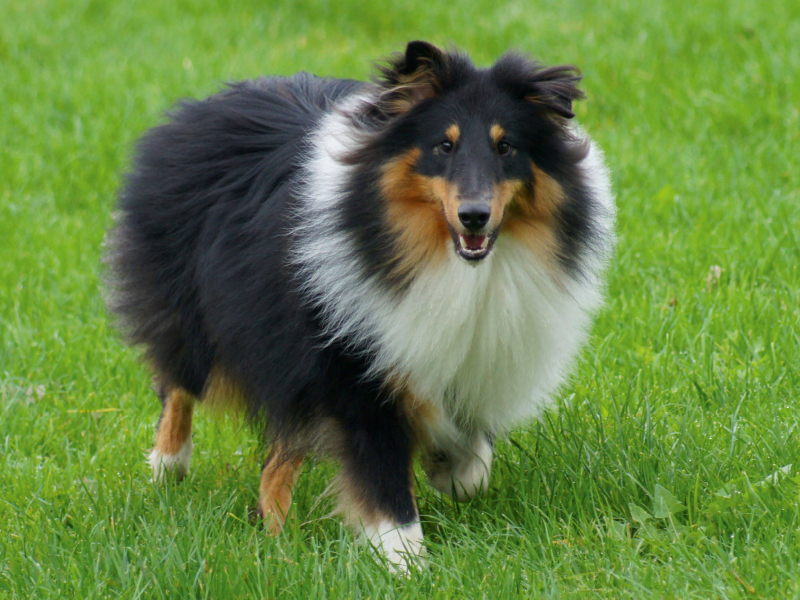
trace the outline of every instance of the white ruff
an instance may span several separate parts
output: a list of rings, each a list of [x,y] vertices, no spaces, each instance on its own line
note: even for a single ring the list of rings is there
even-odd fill
[[[525,245],[501,234],[491,255],[475,266],[468,263],[452,251],[439,263],[422,270],[407,290],[399,294],[387,290],[376,277],[368,278],[351,239],[338,228],[341,204],[353,169],[338,159],[360,143],[352,125],[340,113],[329,114],[312,137],[302,196],[301,225],[296,232],[299,239],[294,256],[311,297],[321,306],[329,335],[353,339],[376,350],[373,372],[405,377],[413,394],[440,407],[454,421],[500,434],[516,423],[540,415],[565,377],[587,335],[592,313],[602,302],[602,283],[599,277],[613,243],[614,205],[608,173],[599,150],[594,147],[580,166],[599,210],[594,226],[607,239],[600,251],[581,260],[585,276],[577,279],[564,273],[554,276]],[[439,433],[447,438],[455,434],[450,418]],[[359,98],[349,100],[346,110],[357,110]],[[577,127],[574,133],[585,136]]]

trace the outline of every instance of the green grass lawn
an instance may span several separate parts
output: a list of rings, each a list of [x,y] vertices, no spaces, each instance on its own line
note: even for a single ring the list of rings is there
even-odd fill
[[[579,597],[622,598],[800,598],[800,159],[800,4],[794,0],[650,0],[530,2],[386,0],[340,8],[323,1],[0,0],[0,597],[5,598],[422,598]],[[196,420],[193,471],[182,484],[151,485],[143,456],[152,443],[159,406],[135,351],[123,346],[105,314],[99,283],[101,244],[134,140],[180,97],[213,94],[224,81],[303,70],[339,76],[366,77],[371,61],[417,38],[459,45],[484,66],[512,46],[552,63],[573,62],[583,69],[588,100],[576,106],[580,120],[605,149],[616,180],[620,243],[609,273],[608,299],[582,360],[553,413],[499,443],[490,493],[464,506],[436,496],[421,477],[418,490],[431,567],[406,579],[393,577],[330,516],[331,500],[322,496],[334,470],[325,462],[309,463],[299,481],[294,520],[281,537],[272,540],[248,523],[248,509],[257,500],[260,456],[256,437],[236,421],[202,415]]]

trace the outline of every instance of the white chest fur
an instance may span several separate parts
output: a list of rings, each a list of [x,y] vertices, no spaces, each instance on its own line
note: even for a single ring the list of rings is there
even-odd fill
[[[447,414],[492,432],[504,432],[516,421],[540,415],[550,396],[567,374],[569,367],[585,338],[590,312],[599,302],[599,293],[593,285],[558,287],[525,246],[501,235],[491,256],[474,267],[453,253],[441,264],[422,272],[400,301],[380,303],[373,320],[379,342],[378,368],[395,371],[406,378],[413,394],[443,408]]]
[[[302,213],[294,259],[305,281],[306,291],[322,308],[328,333],[333,337],[353,339],[376,349],[375,372],[397,374],[407,381],[413,394],[441,408],[448,418],[496,433],[504,432],[516,422],[539,415],[547,407],[551,395],[563,381],[585,337],[590,317],[602,299],[599,274],[613,241],[614,206],[608,173],[595,146],[579,166],[599,208],[595,228],[609,240],[602,249],[584,258],[586,278],[578,282],[565,274],[558,284],[527,247],[501,234],[491,255],[475,267],[451,252],[444,261],[424,269],[401,296],[387,292],[375,278],[367,275],[351,237],[335,227],[353,167],[339,159],[359,142],[349,122],[336,112],[325,119],[312,137],[302,189]]]

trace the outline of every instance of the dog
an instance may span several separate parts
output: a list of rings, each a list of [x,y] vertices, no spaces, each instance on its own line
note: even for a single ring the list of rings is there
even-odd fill
[[[270,447],[261,475],[259,510],[270,533],[281,532],[303,458],[312,453],[334,458],[341,465],[336,482],[339,511],[362,539],[378,550],[392,569],[403,571],[424,558],[423,535],[414,493],[414,461],[417,455],[432,487],[462,502],[488,490],[495,437],[543,413],[570,371],[603,295],[603,273],[614,244],[615,207],[609,174],[601,152],[573,119],[572,101],[583,99],[575,66],[548,67],[510,51],[489,68],[477,68],[465,54],[415,40],[379,64],[371,82],[318,77],[304,73],[239,82],[204,100],[180,102],[166,122],[143,135],[119,198],[119,212],[107,246],[109,306],[129,342],[143,347],[163,404],[155,445],[148,458],[155,480],[187,473],[192,451],[191,422],[196,401],[243,409]]]

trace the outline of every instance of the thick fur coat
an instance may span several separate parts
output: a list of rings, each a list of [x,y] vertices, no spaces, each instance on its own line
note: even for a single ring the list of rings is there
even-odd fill
[[[242,406],[273,447],[263,469],[259,507],[271,531],[280,531],[303,456],[312,451],[339,460],[341,510],[354,528],[383,552],[393,566],[403,568],[422,551],[422,535],[413,490],[413,458],[418,455],[433,487],[463,500],[488,486],[494,437],[546,410],[581,348],[602,294],[602,272],[613,246],[614,202],[602,153],[573,121],[572,102],[582,97],[574,67],[546,67],[511,52],[488,69],[477,69],[466,56],[414,41],[380,67],[374,83],[322,78],[305,74],[240,82],[205,100],[181,102],[164,124],[145,134],[121,194],[118,221],[108,240],[110,306],[131,343],[142,345],[154,371],[163,406],[156,445],[150,457],[155,476],[189,470],[193,405],[198,400]]]

